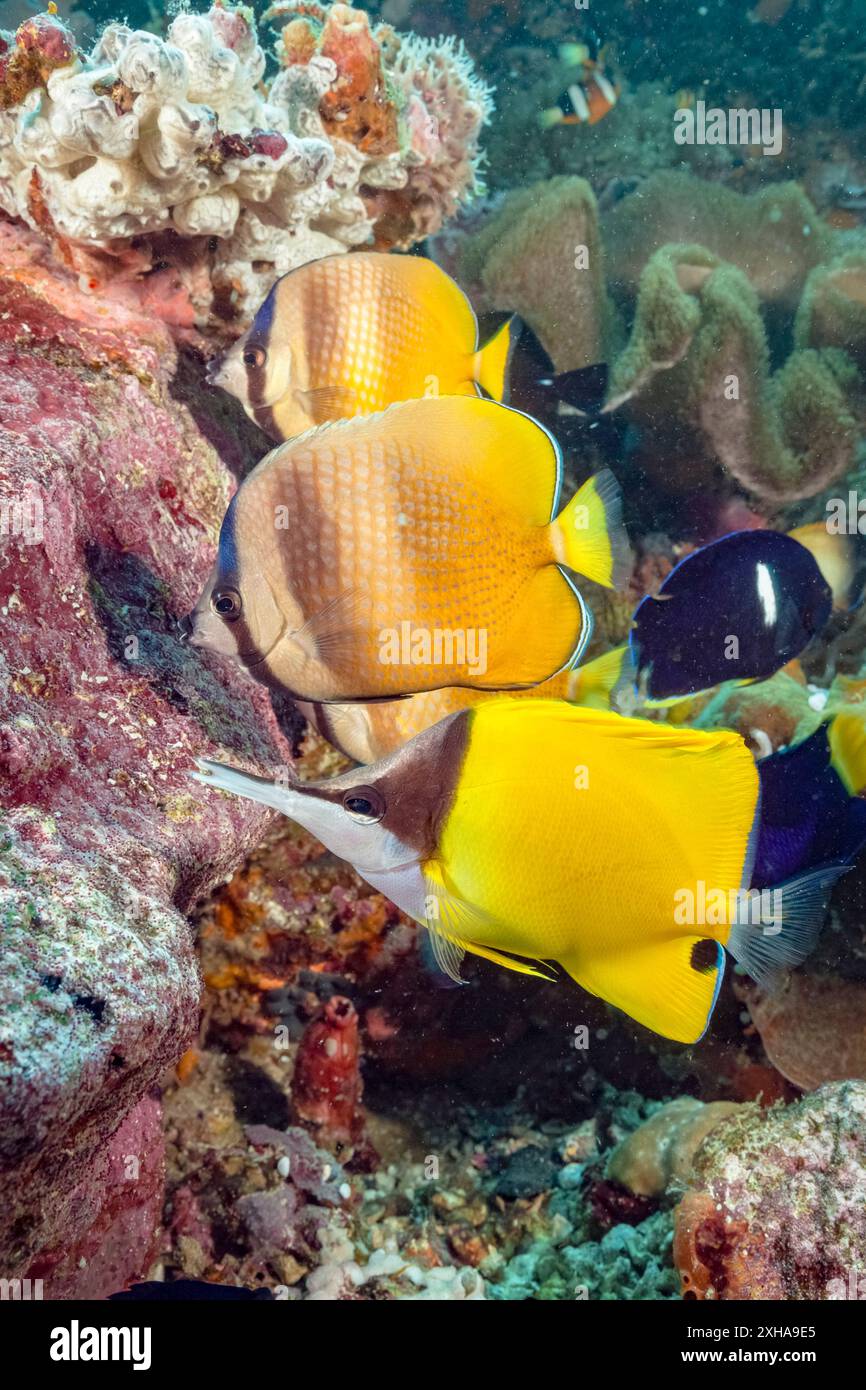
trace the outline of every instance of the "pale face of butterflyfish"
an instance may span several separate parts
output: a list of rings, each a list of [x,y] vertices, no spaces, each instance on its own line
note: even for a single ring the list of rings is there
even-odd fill
[[[249,330],[224,354],[210,363],[207,372],[208,382],[223,389],[240,400],[250,417],[258,420],[257,413],[271,408],[287,394],[292,381],[292,354],[290,345],[279,331],[277,285],[262,304]]]
[[[234,544],[237,493],[228,510],[223,524],[217,561],[195,607],[185,623],[190,644],[234,657],[250,668],[262,664],[274,649],[285,631],[285,620],[265,572],[242,563]]]

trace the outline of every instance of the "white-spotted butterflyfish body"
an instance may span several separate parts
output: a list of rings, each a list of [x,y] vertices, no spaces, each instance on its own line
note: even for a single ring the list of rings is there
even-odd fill
[[[210,371],[210,380],[238,397],[248,414],[274,439],[286,440],[329,420],[372,414],[398,401],[433,396],[486,394],[497,400],[505,399],[508,360],[521,325],[510,319],[480,351],[477,320],[468,299],[446,272],[424,257],[361,252],[324,258],[302,266],[277,280],[246,333]]]
[[[576,663],[590,635],[591,622],[574,578],[577,574],[614,587],[630,565],[617,487],[609,472],[592,477],[560,512],[561,457],[553,436],[519,411],[476,397],[444,397],[398,403],[379,415],[330,424],[286,443],[267,456],[240,486],[224,521],[217,564],[192,617],[192,642],[238,656],[255,676],[304,700],[334,702],[385,699],[450,685],[492,690],[533,685]]]
[[[707,1026],[722,978],[725,946],[760,980],[805,956],[823,919],[834,871],[816,872],[781,886],[758,914],[748,894],[756,839],[759,781],[754,760],[738,734],[672,728],[554,701],[504,699],[455,714],[420,734],[389,758],[323,783],[280,785],[212,763],[200,763],[200,781],[269,804],[298,822],[429,931],[439,966],[454,978],[467,951],[524,973],[550,975],[553,961],[584,987],[663,1036],[687,1043],[697,1041]]]

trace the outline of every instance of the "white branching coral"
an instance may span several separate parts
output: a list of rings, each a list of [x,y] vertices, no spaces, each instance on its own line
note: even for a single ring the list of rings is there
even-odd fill
[[[459,45],[397,35],[384,25],[372,31],[365,13],[345,5],[275,5],[272,16],[288,21],[276,46],[282,69],[268,83],[265,58],[249,9],[216,3],[207,14],[178,13],[164,38],[110,23],[88,55],[77,51],[72,33],[49,13],[27,20],[14,35],[0,33],[0,208],[53,240],[68,264],[92,270],[94,252],[103,266],[134,263],[145,274],[150,263],[196,263],[196,308],[200,322],[214,309],[243,325],[275,277],[310,259],[360,245],[406,245],[437,228],[476,187],[479,133],[490,109],[490,96]],[[202,242],[173,256],[171,237]]]

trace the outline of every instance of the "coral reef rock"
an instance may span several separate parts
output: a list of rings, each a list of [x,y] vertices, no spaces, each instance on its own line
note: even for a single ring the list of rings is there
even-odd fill
[[[197,1021],[199,978],[185,908],[230,872],[261,838],[273,815],[236,798],[198,798],[188,775],[198,754],[275,768],[291,758],[265,692],[224,661],[207,662],[182,644],[176,621],[191,605],[208,571],[233,479],[260,452],[259,438],[212,395],[194,393],[202,369],[176,348],[165,325],[115,301],[81,291],[71,275],[39,264],[45,246],[24,229],[0,226],[0,508],[0,605],[4,640],[0,665],[0,941],[0,1165],[6,1197],[0,1231],[0,1272],[24,1271],[42,1248],[77,1247],[79,1221],[66,1198],[81,1183],[105,1187],[99,1155],[122,1119],[188,1045]],[[77,1204],[89,1211],[97,1204],[93,1193]]]
[[[66,261],[84,274],[146,273],[157,264],[177,266],[187,286],[198,322],[205,323],[212,311],[245,323],[277,276],[312,259],[367,244],[406,245],[434,230],[477,188],[478,135],[491,109],[490,95],[460,44],[398,35],[385,25],[371,30],[367,14],[346,5],[274,5],[271,16],[289,20],[276,44],[281,68],[269,81],[250,9],[218,2],[204,15],[181,11],[171,22],[165,39],[120,23],[108,24],[89,53],[78,51],[74,35],[57,15],[39,15],[0,37],[0,208],[47,236]]]
[[[713,1130],[696,1154],[694,1186],[677,1209],[673,1258],[682,1278],[684,1297],[697,1299],[824,1300],[849,1297],[850,1275],[862,1271],[863,1252],[866,1247],[866,1083],[851,1081],[826,1085],[795,1104],[764,1111],[750,1104]]]
[[[686,1186],[691,1176],[694,1155],[706,1136],[724,1119],[738,1110],[736,1103],[722,1101],[706,1104],[690,1097],[681,1097],[663,1106],[648,1120],[619,1144],[610,1156],[607,1166],[607,1176],[637,1196],[660,1197],[673,1185]]]

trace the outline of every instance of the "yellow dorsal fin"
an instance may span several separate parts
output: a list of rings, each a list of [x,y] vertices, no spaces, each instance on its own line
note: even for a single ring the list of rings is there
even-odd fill
[[[478,329],[476,316],[464,292],[448,274],[428,258],[411,255],[391,255],[383,258],[381,253],[360,253],[375,256],[378,268],[418,304],[428,319],[437,326],[437,336],[456,351],[472,353],[476,346]]]
[[[461,480],[477,485],[494,504],[526,525],[544,527],[550,522],[558,503],[562,464],[560,448],[551,435],[531,417],[497,402],[473,396],[451,396],[401,402],[368,419],[371,429],[379,420],[383,429],[398,431],[401,439],[418,450],[420,458],[429,452],[429,441],[435,439],[439,456],[452,459]]]

